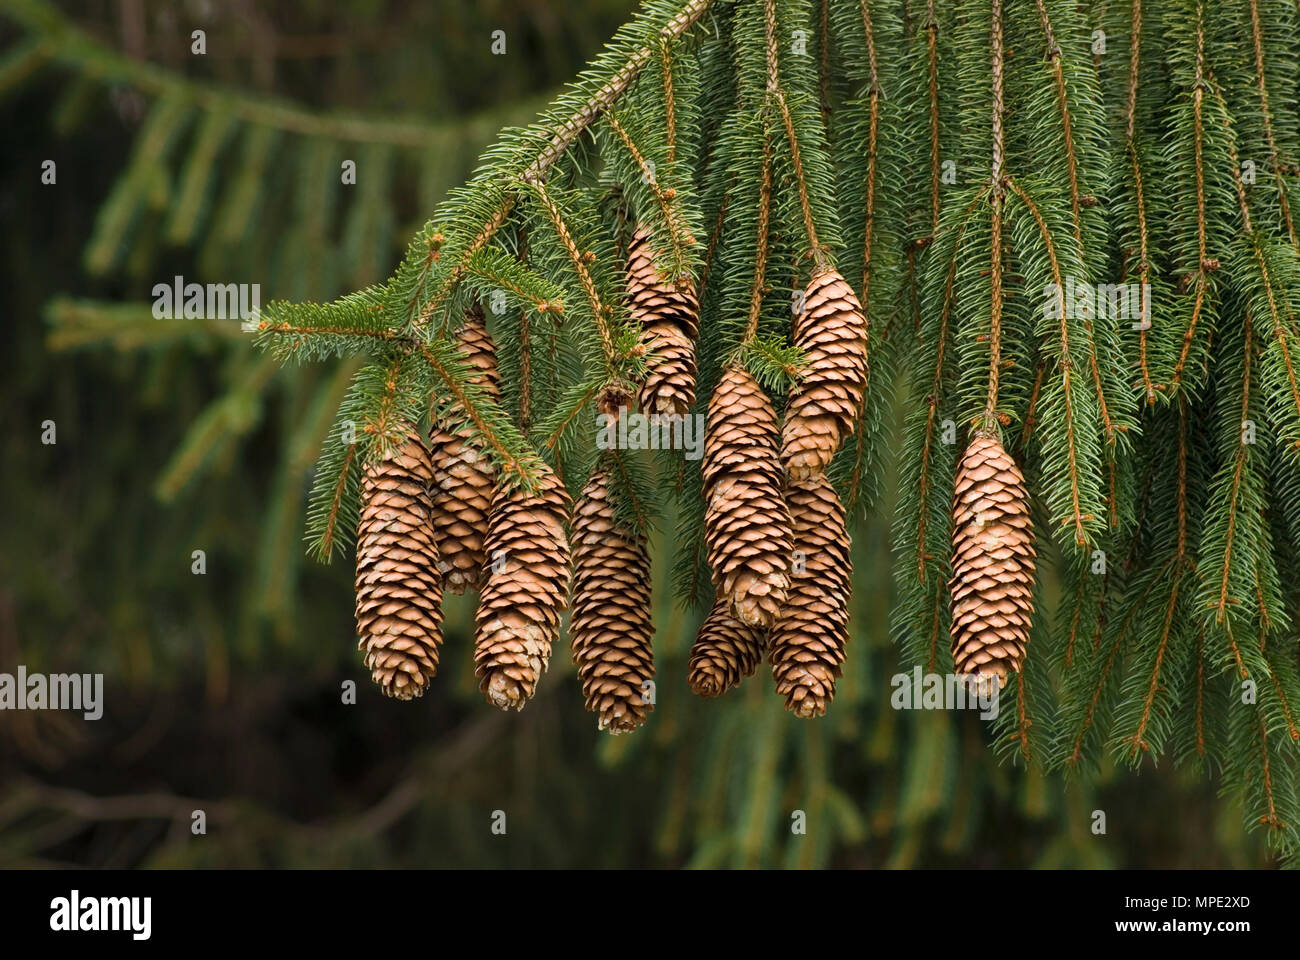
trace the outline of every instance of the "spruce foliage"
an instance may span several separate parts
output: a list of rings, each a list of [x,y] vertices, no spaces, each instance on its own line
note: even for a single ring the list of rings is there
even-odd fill
[[[343,413],[371,431],[353,456],[327,444],[312,519],[318,549],[355,486],[347,473],[387,442],[385,403],[412,409],[455,396],[505,470],[526,484],[530,457],[542,456],[574,486],[589,470],[593,408],[644,372],[621,301],[620,258],[630,224],[648,225],[668,277],[691,277],[701,294],[700,411],[725,365],[739,357],[780,406],[801,364],[789,341],[791,302],[817,264],[835,265],[854,284],[870,323],[870,378],[864,423],[831,472],[855,518],[871,510],[888,460],[898,459],[895,627],[909,661],[949,671],[947,571],[955,456],[975,430],[994,432],[1024,465],[1060,595],[1043,599],[1026,668],[1011,686],[996,736],[1016,757],[1074,771],[1110,758],[1133,765],[1167,754],[1219,774],[1278,848],[1295,853],[1300,819],[1295,790],[1300,730],[1294,590],[1283,573],[1300,545],[1300,241],[1297,236],[1296,10],[1272,1],[1139,0],[1089,9],[1056,0],[879,3],[874,0],[650,0],[587,71],[529,128],[505,130],[468,185],[451,193],[383,288],[323,306],[271,306],[262,341],[280,357],[365,352],[370,358]],[[517,359],[557,340],[579,362],[549,367],[545,399],[525,372],[509,412],[470,394],[446,339],[471,298],[505,290],[506,313],[494,319],[506,354]],[[650,525],[678,500],[677,583],[683,602],[706,606],[697,466],[679,463],[674,484],[638,484],[627,515]],[[891,421],[895,392],[905,413],[900,431]],[[517,430],[526,393],[528,433]]]
[[[447,193],[387,280],[328,304],[269,303],[257,340],[278,362],[359,358],[314,476],[307,539],[323,559],[346,546],[356,524],[359,471],[400,442],[400,424],[462,417],[507,480],[529,488],[544,460],[576,494],[594,467],[595,412],[631,391],[646,367],[624,304],[622,261],[633,228],[649,227],[665,276],[691,278],[700,297],[699,413],[728,364],[741,360],[780,409],[804,360],[790,343],[792,304],[816,265],[834,265],[853,285],[868,319],[870,372],[862,424],[830,469],[852,525],[877,512],[892,475],[893,627],[907,667],[950,673],[948,584],[953,484],[959,454],[975,431],[993,431],[1025,470],[1041,547],[1038,612],[1024,671],[1010,683],[993,733],[999,753],[1071,774],[1166,757],[1215,775],[1284,856],[1300,854],[1300,653],[1294,624],[1300,590],[1286,574],[1300,554],[1300,19],[1284,0],[1138,0],[1080,5],[1057,0],[652,0],[532,125],[504,129],[468,183]],[[677,600],[702,612],[712,600],[704,552],[699,463],[614,450],[609,493],[619,518],[640,532],[674,521]],[[184,117],[173,98],[155,102],[128,173],[103,211],[91,262],[113,262]],[[454,347],[455,326],[475,302],[484,303],[506,376],[502,403],[484,396]],[[215,110],[204,119],[178,182],[188,210],[203,206],[204,170],[240,121]],[[243,168],[254,183],[276,134],[242,138]],[[352,212],[356,243],[392,227],[363,203]],[[298,146],[307,162],[330,143],[307,138]]]

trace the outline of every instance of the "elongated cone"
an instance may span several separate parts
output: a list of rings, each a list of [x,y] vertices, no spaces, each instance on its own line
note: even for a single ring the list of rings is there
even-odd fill
[[[952,650],[957,674],[976,676],[984,686],[995,677],[1000,688],[1010,673],[1019,672],[1025,656],[1033,613],[1035,551],[1028,498],[1021,471],[997,439],[978,433],[968,446],[958,467],[954,501],[954,541],[951,588],[952,608]]]
[[[766,644],[766,637],[763,630],[745,625],[731,615],[725,600],[715,599],[712,609],[701,626],[690,652],[688,671],[688,683],[692,691],[701,696],[710,698],[719,696],[740,684],[743,679],[753,674],[762,658]]]
[[[838,272],[828,269],[811,278],[804,291],[802,306],[794,323],[794,342],[804,353],[808,364],[802,380],[793,387],[783,427],[781,458],[791,479],[798,480],[821,474],[854,428],[860,415],[867,382],[867,330],[862,308],[853,290]]]
[[[367,466],[363,475],[356,555],[356,615],[359,644],[367,667],[385,695],[404,700],[421,696],[437,672],[441,639],[442,578],[438,568],[438,553],[429,524],[430,500],[428,486],[432,473],[427,450],[418,434],[412,432],[391,458]]]
[[[521,709],[534,694],[539,677],[547,668],[553,644],[557,641],[569,584],[570,549],[566,533],[570,503],[568,492],[548,467],[538,464],[544,474],[536,494],[499,484],[494,497],[484,544],[487,560],[476,620],[475,664],[481,690],[491,703],[503,709]]]
[[[773,624],[787,595],[791,546],[791,520],[781,489],[781,469],[777,454],[777,422],[769,399],[750,374],[738,365],[727,369],[711,396],[702,469],[706,504],[705,535],[715,591],[728,602],[731,613],[745,625],[767,628]]]
[[[616,734],[632,730],[644,723],[653,704],[648,685],[654,675],[650,561],[644,536],[630,533],[616,521],[605,467],[598,467],[584,487],[574,511],[573,536],[574,574],[571,605],[570,638],[587,709],[599,715],[598,727]]]
[[[433,470],[432,498],[432,526],[439,550],[439,563],[448,592],[460,594],[479,585],[484,561],[484,541],[495,482],[495,469],[489,458],[474,445],[472,432],[464,423],[448,420],[431,427],[430,447]],[[479,371],[472,379],[491,399],[500,400],[500,382],[494,343],[484,323],[481,310],[476,308],[466,319],[457,335],[461,350],[468,364]]]
[[[851,592],[851,559],[845,512],[831,483],[824,475],[790,483],[786,493],[794,528],[794,558],[789,595],[772,633],[769,657],[777,693],[785,697],[787,709],[803,718],[823,716],[834,695],[836,679],[841,675],[848,639],[848,599]]]
[[[650,414],[685,414],[694,402],[696,390],[696,345],[699,307],[693,284],[689,278],[682,278],[675,284],[661,273],[655,262],[655,253],[650,244],[650,230],[641,225],[635,232],[629,246],[627,265],[627,297],[630,314],[642,325],[641,345],[647,350],[647,375],[639,394],[639,403],[643,412]]]

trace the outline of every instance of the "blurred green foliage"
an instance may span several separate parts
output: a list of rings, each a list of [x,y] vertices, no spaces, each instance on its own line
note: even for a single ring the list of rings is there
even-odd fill
[[[319,565],[303,557],[303,506],[317,449],[354,368],[347,362],[278,371],[240,335],[237,322],[156,321],[148,307],[152,284],[180,275],[198,282],[261,282],[263,298],[326,299],[386,275],[408,234],[503,124],[527,119],[543,94],[571,77],[630,12],[630,0],[587,0],[581,5],[522,0],[425,4],[392,0],[79,5],[64,15],[44,3],[13,0],[0,9],[0,110],[8,141],[0,160],[9,341],[1,354],[4,413],[0,540],[0,669],[106,673],[106,714],[92,724],[59,712],[0,714],[0,865],[198,866],[1252,866],[1267,862],[1259,839],[1245,836],[1239,810],[1215,800],[1211,786],[1162,767],[1131,775],[1107,768],[1092,786],[998,763],[975,716],[890,709],[888,680],[899,660],[887,633],[889,502],[855,536],[854,638],[846,675],[828,718],[811,724],[786,714],[763,674],[719,702],[701,702],[687,692],[685,658],[697,623],[672,604],[664,545],[656,551],[657,706],[646,729],[622,739],[596,733],[565,652],[558,650],[538,697],[521,715],[501,715],[481,701],[472,676],[472,601],[449,597],[444,668],[430,696],[411,704],[386,701],[368,685],[354,648],[350,564]],[[355,188],[338,185],[339,162],[352,157],[362,172]],[[189,32],[207,30],[208,55],[189,56]],[[508,55],[489,54],[491,30],[506,30]],[[192,810],[207,812],[207,836],[190,834]],[[43,160],[57,161],[57,184],[39,183]],[[490,833],[492,811],[507,812],[507,836]],[[191,574],[192,550],[206,551],[207,574]],[[1092,835],[1093,810],[1107,812],[1107,835]],[[43,421],[55,421],[57,444],[39,442]],[[357,683],[356,705],[340,703],[345,681]],[[806,834],[791,832],[794,811],[806,813]]]

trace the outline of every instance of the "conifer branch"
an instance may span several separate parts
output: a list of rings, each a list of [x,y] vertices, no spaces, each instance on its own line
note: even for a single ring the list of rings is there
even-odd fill
[[[532,425],[532,405],[531,386],[532,380],[531,359],[531,313],[525,310],[520,317],[519,392],[519,415],[521,432],[527,437]]]
[[[1030,393],[1019,444],[1022,449],[1026,448],[1034,430],[1037,415],[1039,398],[1041,393],[1046,364],[1041,359],[1036,368],[1035,377]]]
[[[936,345],[937,357],[926,400],[927,413],[918,479],[921,508],[919,514],[916,558],[918,581],[924,583],[926,567],[932,558],[926,547],[929,512],[926,507],[929,501],[931,483],[930,468],[931,453],[941,397],[948,332],[954,304],[958,253],[962,238],[977,208],[987,194],[987,190],[977,194],[965,211],[954,240],[953,257],[949,264],[946,277]]]
[[[1289,699],[1282,684],[1276,667],[1268,660],[1270,667],[1269,674],[1281,707],[1288,735],[1294,741],[1300,741],[1300,726],[1298,726],[1293,714]]]
[[[700,270],[700,278],[699,283],[701,294],[707,289],[708,281],[717,251],[723,228],[726,214],[732,198],[734,179],[728,184],[719,207],[715,223],[711,232],[705,255]]]
[[[1021,670],[1016,672],[1017,712],[1017,722],[1015,730],[1009,736],[1019,744],[1019,751],[1026,762],[1031,761],[1029,730],[1031,723],[1028,715],[1027,704],[1025,672]]]
[[[1216,623],[1227,626],[1229,638],[1233,645],[1235,657],[1244,677],[1246,673],[1232,636],[1231,624],[1227,622],[1230,603],[1236,602],[1236,598],[1230,597],[1230,579],[1235,546],[1242,481],[1248,454],[1243,427],[1239,427],[1238,438],[1233,457],[1233,467],[1231,483],[1225,505],[1226,513],[1226,527],[1217,601],[1212,606]],[[1245,337],[1239,425],[1243,425],[1249,420],[1254,348],[1251,316],[1248,312],[1245,319]]]
[[[1076,243],[1083,252],[1082,221],[1077,159],[1061,51],[1055,37],[1049,15],[1044,0],[1034,0],[1047,49],[1047,56],[1051,64],[1055,86],[1057,106],[1061,121],[1064,140],[1065,160]]]
[[[998,416],[998,394],[1001,365],[1003,290],[1003,262],[1002,241],[1003,211],[1005,199],[1005,143],[1004,62],[1002,10],[1002,0],[992,0],[990,35],[992,88],[991,259],[991,301],[988,379],[984,414],[978,430],[996,435]]]
[[[765,285],[768,251],[771,205],[772,173],[772,150],[770,136],[765,133],[760,181],[760,188],[755,253],[755,270],[747,322],[741,346],[749,344],[757,334],[763,301],[766,292]]]
[[[556,450],[565,434],[585,408],[588,403],[595,399],[604,385],[604,383],[591,385],[579,395],[562,416],[558,418],[557,424],[550,434],[545,437],[544,444],[545,448],[549,450]]]
[[[775,0],[764,0],[764,22],[767,57],[767,91],[775,102],[780,113],[791,154],[791,158],[804,226],[809,244],[809,251],[817,270],[823,269],[827,263],[824,251],[818,239],[800,145],[780,76],[776,34],[777,24]]]
[[[1128,739],[1131,744],[1130,756],[1136,758],[1141,750],[1149,750],[1148,745],[1144,739],[1151,716],[1152,709],[1159,686],[1161,672],[1173,629],[1182,578],[1176,570],[1169,597],[1149,684],[1142,708],[1141,716],[1137,728]]]
[[[1195,79],[1192,97],[1193,109],[1193,137],[1197,223],[1198,261],[1195,273],[1196,292],[1192,315],[1184,339],[1179,358],[1174,368],[1172,389],[1176,391],[1181,387],[1183,373],[1204,304],[1208,285],[1207,268],[1209,260],[1207,250],[1206,202],[1204,172],[1204,136],[1203,103],[1205,90],[1208,86],[1204,73],[1203,5],[1197,1],[1196,8],[1195,48]]]
[[[938,79],[938,21],[935,9],[935,0],[927,0],[925,29],[926,33],[930,152],[931,215],[931,238],[938,232],[940,205],[940,121]]]
[[[866,39],[869,69],[868,93],[869,101],[868,152],[868,164],[866,184],[866,220],[864,230],[864,241],[861,302],[867,311],[866,320],[869,325],[872,320],[870,309],[870,295],[872,248],[874,231],[877,170],[877,147],[881,91],[874,35],[868,0],[860,0],[860,10]]]
[[[331,557],[335,545],[336,533],[341,508],[344,498],[355,453],[355,445],[349,445],[344,457],[343,464],[331,499],[325,526],[319,538],[318,555],[324,558]]]
[[[820,109],[824,125],[828,122],[831,113],[830,70],[830,37],[829,14],[830,0],[820,0],[818,29],[819,47],[818,81]]]
[[[660,38],[660,57],[662,81],[664,97],[667,157],[670,163],[676,160],[677,127],[675,86],[673,76],[672,48],[668,40]]]
[[[1268,812],[1260,818],[1260,822],[1272,829],[1282,828],[1283,824],[1277,813],[1272,780],[1270,758],[1269,754],[1267,725],[1261,716],[1258,726],[1260,737],[1260,749],[1262,757],[1262,786],[1266,799]]]
[[[1251,19],[1252,42],[1260,106],[1260,113],[1270,158],[1269,164],[1275,178],[1281,215],[1288,236],[1293,247],[1300,251],[1300,243],[1293,223],[1274,130],[1273,117],[1266,82],[1262,30],[1259,9],[1259,0],[1248,0]]]
[[[1007,184],[1029,211],[1037,226],[1047,250],[1053,279],[1059,300],[1059,315],[1060,371],[1063,383],[1064,425],[1066,433],[1067,477],[1070,489],[1070,516],[1063,519],[1062,524],[1073,526],[1075,541],[1081,547],[1088,542],[1086,523],[1091,517],[1083,512],[1080,488],[1080,470],[1076,449],[1076,418],[1071,388],[1073,366],[1067,317],[1069,312],[1064,301],[1064,282],[1055,247],[1041,212],[1031,199],[1015,181],[1011,180]]]
[[[621,357],[616,356],[614,334],[609,323],[609,314],[599,295],[595,282],[588,267],[588,253],[579,250],[557,205],[541,182],[532,184],[531,189],[538,199],[566,253],[587,299],[594,323],[600,339],[603,353],[608,367],[612,373]]]
[[[1151,307],[1148,294],[1151,268],[1146,203],[1144,192],[1142,168],[1136,141],[1136,125],[1142,37],[1142,0],[1132,0],[1132,11],[1130,45],[1130,62],[1126,114],[1126,147],[1132,172],[1138,228],[1139,250],[1139,275],[1142,323],[1139,332],[1139,363],[1143,386],[1148,405],[1156,403],[1156,394],[1148,363],[1148,332],[1150,325]]]
[[[1161,580],[1171,561],[1166,561],[1165,565],[1146,585],[1135,602],[1130,607],[1123,621],[1120,625],[1098,677],[1091,686],[1089,699],[1078,729],[1075,734],[1069,754],[1065,762],[1067,766],[1077,767],[1082,760],[1084,741],[1092,724],[1108,678],[1128,631],[1152,588]]]
[[[461,382],[435,354],[426,343],[420,347],[421,353],[427,363],[454,399],[460,413],[467,417],[483,447],[493,453],[502,471],[512,476],[515,482],[529,486],[534,478],[533,464],[524,462],[493,427],[475,399],[470,397]]]
[[[1195,726],[1196,736],[1196,754],[1201,758],[1205,757],[1206,745],[1204,727],[1204,697],[1205,675],[1204,650],[1204,632],[1202,628],[1197,637],[1197,667],[1195,684],[1196,692]]]
[[[1082,204],[1073,125],[1071,117],[1061,50],[1056,40],[1044,0],[1035,0],[1038,15],[1047,48],[1047,56],[1051,62],[1056,94],[1056,101],[1061,123],[1075,241],[1081,257],[1085,254],[1083,231]],[[1094,342],[1087,343],[1090,369],[1098,399],[1103,426],[1108,445],[1116,442],[1115,427],[1109,411]],[[1084,319],[1085,327],[1092,333],[1091,321]],[[1113,464],[1110,476],[1113,484]]]
[[[676,201],[677,195],[675,188],[663,189],[653,168],[630,136],[613,111],[608,111],[604,120],[615,133],[618,139],[640,171],[659,207],[674,247],[678,248],[695,243],[695,239],[682,221]],[[679,255],[678,262],[684,258]]]
[[[550,169],[578,139],[626,90],[654,54],[655,46],[646,45],[640,48],[616,70],[570,115],[558,124],[548,142],[532,161],[525,166],[518,178],[521,185],[539,185]],[[418,325],[422,326],[442,307],[463,278],[470,258],[489,243],[495,234],[506,222],[517,199],[517,193],[509,192],[493,206],[491,214],[485,219],[481,230],[461,254],[459,259],[422,311]],[[689,0],[659,31],[656,44],[676,40],[692,27],[711,5],[712,0]],[[422,292],[425,278],[432,263],[430,259],[421,275],[416,293],[408,305],[408,313],[414,310]]]
[[[636,53],[597,90],[594,95],[560,126],[547,146],[521,176],[523,183],[539,183],[551,166],[567,151],[583,132],[597,120],[623,93],[653,55],[655,49],[646,45]],[[661,30],[658,39],[659,43],[670,42],[681,36],[701,17],[711,4],[713,0],[689,0]]]

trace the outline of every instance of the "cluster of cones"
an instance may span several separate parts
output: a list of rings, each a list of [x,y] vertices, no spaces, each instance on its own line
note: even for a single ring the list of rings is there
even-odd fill
[[[427,441],[412,429],[390,457],[367,466],[363,479],[356,557],[356,613],[360,647],[373,679],[386,695],[405,700],[421,696],[437,672],[441,635],[441,594],[479,589],[474,658],[480,688],[490,702],[504,709],[519,709],[532,697],[558,635],[568,593],[570,549],[566,533],[571,503],[566,490],[552,472],[539,462],[540,482],[532,492],[500,483],[493,462],[473,444],[470,428],[453,414],[435,425]],[[494,346],[480,312],[469,315],[458,333],[460,350],[481,392],[499,400],[500,386]]]
[[[833,697],[848,642],[848,600],[851,589],[851,561],[845,511],[825,470],[857,423],[866,389],[867,335],[865,319],[852,288],[832,269],[818,271],[805,288],[794,326],[794,340],[807,358],[807,369],[789,397],[784,424],[779,424],[771,402],[756,380],[739,363],[725,370],[710,400],[703,469],[707,547],[716,598],[691,651],[689,682],[695,693],[715,697],[738,685],[767,656],[778,692],[792,712],[801,717],[822,716]]]
[[[523,709],[548,664],[572,587],[570,639],[587,708],[598,715],[600,728],[620,733],[642,725],[654,703],[649,554],[644,536],[617,519],[608,460],[598,462],[575,505],[555,473],[539,461],[540,482],[531,491],[503,483],[455,408],[424,438],[412,429],[388,458],[366,466],[357,543],[357,625],[366,664],[383,693],[403,700],[421,696],[438,669],[442,593],[478,589],[474,662],[481,691],[501,709]],[[703,466],[706,542],[716,599],[691,648],[688,685],[701,696],[716,697],[735,687],[766,658],[787,708],[800,717],[822,716],[832,700],[847,648],[851,563],[845,511],[825,470],[859,421],[867,383],[867,325],[854,291],[836,270],[823,267],[806,284],[793,334],[808,363],[791,392],[782,424],[761,385],[738,363],[725,370],[710,399]],[[1032,611],[1034,549],[1023,476],[996,438],[977,433],[959,465],[954,508],[952,648],[958,672],[1004,681],[1023,661]],[[695,401],[698,301],[689,280],[671,281],[658,268],[647,229],[639,228],[627,257],[628,308],[641,327],[648,369],[637,400],[646,413],[685,414]],[[479,312],[470,314],[457,334],[462,355],[483,395],[500,399],[495,347]]]

